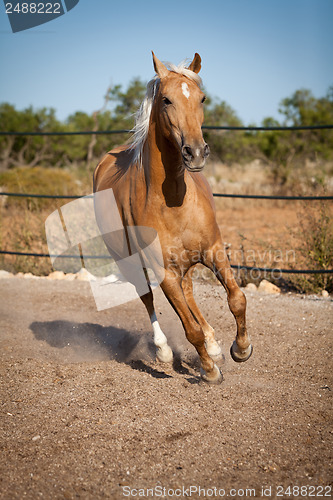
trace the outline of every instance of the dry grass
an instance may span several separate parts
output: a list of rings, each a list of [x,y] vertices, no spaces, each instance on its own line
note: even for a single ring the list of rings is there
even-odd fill
[[[2,196],[0,208],[0,249],[10,251],[36,253],[48,253],[44,227],[45,220],[52,212],[70,200],[45,199],[41,198],[22,198]],[[2,192],[56,195],[76,195],[80,196],[89,193],[91,181],[85,176],[76,171],[67,171],[62,169],[34,167],[35,168],[18,168],[0,174],[0,187]],[[33,258],[25,256],[18,256],[0,255],[0,268],[13,272],[31,272],[37,275],[48,274],[53,270],[49,258]]]
[[[310,235],[314,234],[315,226],[307,224],[307,238],[301,238],[306,232],[305,221],[307,213],[311,214],[308,222],[317,220],[320,215],[320,205],[316,202],[309,202],[303,206],[299,201],[283,201],[216,198],[217,218],[230,260],[234,264],[274,268],[307,268],[315,266],[315,261],[308,258],[304,252],[304,244],[310,240]],[[45,235],[44,224],[48,215],[66,202],[65,200],[43,200],[8,198],[3,197],[0,212],[0,249],[25,252],[48,253]],[[91,187],[92,171],[69,171],[35,168],[14,170],[0,176],[0,186],[3,191],[79,195],[89,194]],[[209,163],[204,172],[214,192],[237,194],[272,194],[276,192],[276,186],[272,183],[269,168],[258,161],[254,161],[247,165],[236,165],[232,167],[220,164]],[[0,256],[0,268],[15,272],[31,272],[38,275],[48,274],[52,269],[49,258],[34,258],[14,256]],[[315,291],[327,287],[328,281],[317,281],[311,286],[311,279],[303,275],[300,279],[292,278],[288,274],[288,283],[300,290]],[[238,273],[239,282],[243,285],[249,282],[257,282],[264,277],[274,281],[277,275],[269,276],[256,272]],[[327,204],[327,216],[332,215],[331,210]],[[276,280],[280,285],[282,280]]]

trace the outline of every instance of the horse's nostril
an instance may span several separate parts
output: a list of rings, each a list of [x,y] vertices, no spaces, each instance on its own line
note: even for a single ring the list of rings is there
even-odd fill
[[[205,144],[204,151],[204,156],[206,159],[209,155],[210,153],[210,149],[208,145],[208,144]]]
[[[191,147],[189,146],[184,145],[182,148],[182,152],[183,156],[187,159],[193,159],[193,155]]]

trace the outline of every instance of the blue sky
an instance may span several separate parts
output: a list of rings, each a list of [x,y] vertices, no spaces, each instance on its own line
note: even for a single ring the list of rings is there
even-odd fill
[[[54,107],[60,120],[77,110],[90,112],[102,106],[105,91],[110,83],[127,85],[132,78],[138,76],[147,82],[153,75],[151,49],[160,59],[178,63],[198,51],[202,58],[202,78],[208,93],[226,101],[237,113],[245,125],[252,123],[260,124],[264,117],[273,116],[279,119],[278,105],[282,98],[290,96],[297,88],[308,88],[318,97],[324,96],[333,81],[333,0],[169,0],[165,2],[156,0],[80,0],[79,4],[64,16],[36,28],[13,34],[5,12],[4,3],[0,3],[0,57],[1,67],[0,100],[12,103],[19,109],[32,105],[36,107]]]

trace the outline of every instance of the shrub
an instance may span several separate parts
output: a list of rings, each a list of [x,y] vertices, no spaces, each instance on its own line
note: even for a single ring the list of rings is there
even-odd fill
[[[0,185],[2,191],[35,194],[60,195],[80,195],[84,194],[80,188],[80,184],[73,175],[63,169],[36,167],[31,168],[18,168],[0,173]],[[54,205],[55,201],[51,199],[35,198],[23,198],[9,197],[6,202],[6,206],[16,206],[25,207],[31,210],[36,210]]]
[[[333,269],[333,226],[332,211],[327,202],[321,202],[319,209],[308,203],[298,215],[299,227],[297,231],[293,231],[293,235],[297,242],[297,249],[303,258],[303,262],[307,269],[320,270],[324,270]],[[324,289],[329,292],[333,292],[333,274],[314,274],[308,275],[294,276],[291,281],[299,291],[316,293]]]

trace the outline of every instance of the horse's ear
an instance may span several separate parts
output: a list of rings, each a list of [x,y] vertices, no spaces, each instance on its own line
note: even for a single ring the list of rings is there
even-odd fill
[[[155,55],[153,51],[152,52],[154,68],[156,73],[161,79],[166,76],[169,72],[167,68],[165,66]]]
[[[201,58],[199,54],[197,53],[195,53],[193,60],[189,66],[188,69],[196,73],[200,73],[199,72],[201,68]]]

